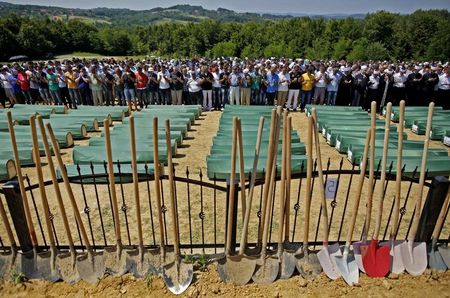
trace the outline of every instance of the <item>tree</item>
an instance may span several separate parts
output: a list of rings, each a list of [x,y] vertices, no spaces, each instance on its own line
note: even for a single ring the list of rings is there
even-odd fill
[[[234,57],[236,53],[236,46],[233,42],[229,41],[225,41],[223,42],[219,42],[214,45],[211,51],[211,54],[215,57]]]
[[[312,46],[306,49],[306,57],[310,59],[325,59],[330,57],[330,45],[327,40],[319,38],[318,38],[313,41]]]
[[[337,60],[343,59],[346,57],[349,52],[351,48],[351,41],[345,38],[341,38],[334,44],[333,48],[333,52],[331,56],[334,59],[339,59]]]

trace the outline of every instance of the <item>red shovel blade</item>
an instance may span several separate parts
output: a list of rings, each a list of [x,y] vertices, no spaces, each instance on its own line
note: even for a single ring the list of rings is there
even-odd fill
[[[366,273],[370,277],[385,277],[389,273],[390,267],[390,248],[385,246],[379,246],[377,240],[372,240],[368,246],[364,254],[362,254],[363,258],[363,263]]]

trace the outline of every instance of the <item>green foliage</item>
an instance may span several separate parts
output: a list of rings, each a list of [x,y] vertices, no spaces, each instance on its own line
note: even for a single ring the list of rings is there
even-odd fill
[[[183,259],[185,263],[193,263],[194,270],[206,271],[208,265],[210,262],[206,255],[202,254],[200,255],[185,255]]]
[[[18,272],[14,269],[13,268],[10,272],[10,281],[14,284],[16,285],[19,284],[26,282],[28,279],[22,272]]]
[[[147,288],[151,288],[152,287],[153,279],[154,281],[154,276],[153,274],[150,274],[146,275],[146,276],[144,280],[145,283]]]
[[[0,8],[9,8],[0,12],[4,17],[0,18],[0,60],[6,61],[12,55],[23,54],[35,59],[43,58],[46,53],[63,54],[73,52],[93,52],[105,55],[156,55],[168,57],[182,57],[205,56],[213,57],[232,56],[255,58],[266,56],[319,59],[327,58],[354,60],[376,59],[405,60],[411,59],[422,60],[446,60],[450,58],[450,12],[446,10],[419,10],[409,15],[403,15],[382,11],[370,14],[363,19],[348,18],[340,19],[308,18],[255,19],[245,14],[249,18],[238,21],[223,22],[222,15],[234,19],[233,14],[242,15],[227,10],[207,11],[195,6],[177,6],[172,9],[153,9],[150,14],[159,19],[159,13],[169,19],[182,12],[186,13],[183,22],[160,22],[157,26],[148,21],[144,24],[139,21],[126,17],[129,10],[118,9],[113,11],[119,16],[125,16],[120,26],[117,20],[109,23],[87,22],[83,19],[64,18],[56,21],[43,17],[25,17],[12,14],[5,16],[5,12],[12,7],[0,2]],[[95,9],[93,10],[76,10],[69,16],[80,16],[105,20],[113,17],[109,9]],[[151,18],[136,12],[142,19]],[[28,13],[12,10],[24,16]]]

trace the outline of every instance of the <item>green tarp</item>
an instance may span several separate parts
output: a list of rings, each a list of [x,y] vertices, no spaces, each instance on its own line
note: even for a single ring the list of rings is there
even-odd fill
[[[62,131],[54,130],[54,133],[57,140],[61,148],[66,148],[70,147],[74,145],[73,138],[72,134],[68,132]],[[16,139],[20,139],[31,140],[31,133],[28,128],[28,131],[24,130],[25,131],[18,131],[15,133],[16,137]],[[0,132],[0,139],[10,139],[9,132]],[[39,132],[38,135],[38,139],[41,139],[41,136]],[[50,138],[49,141],[50,143]]]
[[[68,112],[67,106],[63,105],[39,105],[19,104],[15,104],[13,108],[13,109],[17,110],[21,110],[34,111],[38,113],[51,114],[51,113],[64,114]]]
[[[27,148],[23,148],[19,147],[18,150],[19,158],[21,166],[33,166],[34,164],[34,160],[33,151],[31,147]],[[4,146],[0,150],[0,160],[7,160],[14,159],[14,154],[12,149],[13,148]]]
[[[0,181],[8,180],[12,178],[16,175],[16,170],[14,161],[10,159],[0,159]],[[0,154],[2,154],[1,151]]]
[[[128,108],[124,108],[119,106],[117,107],[99,106],[79,106],[79,108],[71,110],[70,110],[68,114],[72,116],[73,115],[93,115],[97,117],[103,117],[104,120],[107,117],[112,117],[110,118],[114,121],[122,121],[126,114],[128,110]]]
[[[99,131],[99,128],[98,123],[96,119],[86,120],[85,118],[71,117],[60,117],[58,118],[51,118],[47,120],[44,120],[44,123],[48,123],[52,124],[52,127],[63,127],[75,125],[84,125],[86,129],[87,132],[94,132]]]
[[[356,160],[358,164],[362,159],[364,148],[361,147],[357,148],[349,148],[347,152],[347,157],[353,164]],[[402,157],[422,157],[423,150],[417,149],[403,149]],[[429,156],[448,156],[448,152],[446,149],[436,148],[430,148],[428,152]],[[392,159],[397,157],[397,151],[398,151],[396,147],[388,148],[388,157]],[[381,160],[383,152],[383,147],[375,147],[375,156]]]

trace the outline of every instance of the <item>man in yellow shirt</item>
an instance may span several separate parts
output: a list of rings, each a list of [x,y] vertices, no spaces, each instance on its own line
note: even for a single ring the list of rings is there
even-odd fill
[[[315,81],[315,77],[312,73],[312,68],[307,66],[305,70],[306,71],[301,77],[302,92],[301,93],[301,102],[300,109],[301,107],[301,112],[304,112],[304,107],[305,109],[306,104],[310,104],[313,92],[313,89]]]
[[[79,76],[77,72],[79,70],[75,67],[68,67],[68,71],[65,74],[66,83],[69,91],[69,96],[73,107],[76,108],[76,106],[80,103],[79,100],[78,85],[77,80],[78,76]]]

